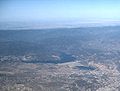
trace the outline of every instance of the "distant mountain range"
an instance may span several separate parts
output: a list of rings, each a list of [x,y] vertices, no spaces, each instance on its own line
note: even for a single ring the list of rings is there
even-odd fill
[[[0,22],[0,30],[17,30],[32,29],[42,29],[57,28],[72,28],[87,27],[91,27],[106,26],[120,26],[120,21],[118,20],[112,21],[114,20],[106,20],[102,21],[98,20],[97,22],[97,20],[91,21],[92,20],[86,21],[81,20],[83,21],[73,21],[69,20],[71,21],[59,21],[53,22],[45,21],[47,22],[43,21],[45,22],[41,21],[36,21],[30,22],[32,21],[18,22],[13,21],[15,22]]]

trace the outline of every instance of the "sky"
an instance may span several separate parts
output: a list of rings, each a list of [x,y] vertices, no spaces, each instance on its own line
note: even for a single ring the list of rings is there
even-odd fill
[[[57,21],[74,20],[103,20],[107,19],[112,20],[120,20],[120,0],[0,0],[0,21],[52,21]]]

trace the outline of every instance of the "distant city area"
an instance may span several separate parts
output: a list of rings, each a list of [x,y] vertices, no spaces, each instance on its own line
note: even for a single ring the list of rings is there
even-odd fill
[[[37,29],[26,29],[16,31],[3,29],[0,30],[0,91],[120,91],[120,26],[116,25],[117,26],[99,26],[89,27],[63,28],[59,28]]]

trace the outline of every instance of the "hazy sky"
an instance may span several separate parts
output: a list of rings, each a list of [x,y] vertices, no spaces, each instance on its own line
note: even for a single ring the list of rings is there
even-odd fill
[[[77,19],[81,20],[96,19],[107,19],[116,20],[120,20],[120,0],[0,0],[0,21],[37,21],[44,21],[48,20],[53,21],[59,20],[57,21],[64,20],[72,20]]]

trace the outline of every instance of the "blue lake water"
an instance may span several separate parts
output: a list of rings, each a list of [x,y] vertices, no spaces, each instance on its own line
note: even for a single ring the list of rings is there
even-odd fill
[[[52,64],[64,63],[74,61],[76,58],[71,55],[72,54],[61,53],[59,57],[60,57],[60,60],[38,60],[40,61],[36,60],[38,61],[34,60],[24,61],[22,62],[29,63],[54,63]],[[50,59],[48,58],[47,58],[45,59]]]
[[[95,67],[89,66],[75,66],[80,70],[95,70]]]

